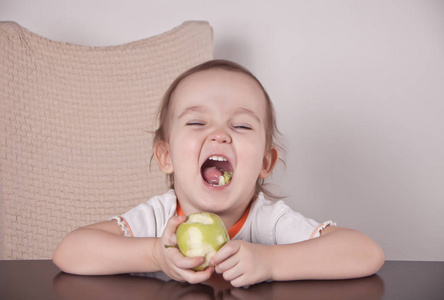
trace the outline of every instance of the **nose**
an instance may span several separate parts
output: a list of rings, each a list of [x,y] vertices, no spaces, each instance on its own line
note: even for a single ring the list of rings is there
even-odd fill
[[[212,141],[220,143],[231,143],[231,140],[232,142],[230,135],[225,131],[220,129],[216,129],[218,130],[214,130],[209,136],[208,138],[211,142]]]

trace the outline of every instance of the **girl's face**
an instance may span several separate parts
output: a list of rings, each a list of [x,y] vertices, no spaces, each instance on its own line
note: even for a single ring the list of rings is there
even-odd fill
[[[259,177],[266,178],[271,172],[277,159],[277,149],[266,149],[266,103],[264,94],[256,82],[245,74],[221,69],[210,69],[193,74],[183,80],[177,87],[172,96],[169,114],[168,141],[158,143],[155,154],[163,171],[167,173],[174,173],[174,183],[175,191],[185,214],[203,211],[217,212],[222,218],[226,215],[241,215],[254,195],[256,182]],[[232,173],[232,180],[227,185],[218,185],[218,179],[225,171]]]

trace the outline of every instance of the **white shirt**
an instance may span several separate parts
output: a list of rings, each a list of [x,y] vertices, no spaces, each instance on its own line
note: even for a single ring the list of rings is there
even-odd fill
[[[321,231],[327,226],[336,224],[330,221],[321,224],[294,211],[282,201],[273,201],[266,199],[261,192],[257,199],[253,201],[247,218],[242,227],[233,238],[239,240],[266,245],[288,244],[302,241],[319,236]],[[111,219],[116,219],[124,232],[126,236],[139,237],[161,237],[168,221],[171,217],[176,215],[177,202],[174,190],[171,189],[165,194],[153,197],[146,202],[139,205],[125,213],[120,217],[114,217]]]

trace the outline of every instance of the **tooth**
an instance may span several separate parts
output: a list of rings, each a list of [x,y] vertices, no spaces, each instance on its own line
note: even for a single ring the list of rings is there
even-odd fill
[[[221,161],[226,161],[228,160],[220,156],[212,156],[208,158],[210,159],[208,160]]]

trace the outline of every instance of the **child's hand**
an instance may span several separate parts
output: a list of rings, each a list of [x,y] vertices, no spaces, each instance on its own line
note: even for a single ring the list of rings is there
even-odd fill
[[[233,286],[237,287],[249,285],[271,279],[272,271],[272,263],[269,258],[269,247],[263,245],[250,243],[239,240],[232,240],[222,247],[210,261],[215,267],[216,272],[223,275],[224,279],[230,282]]]
[[[204,262],[204,257],[199,257],[189,258],[182,255],[182,254],[176,246],[177,245],[176,232],[177,226],[186,220],[186,216],[175,216],[169,220],[162,236],[157,242],[156,249],[156,260],[160,269],[171,278],[178,281],[186,281],[190,283],[199,283],[208,280],[211,276],[214,270],[214,267],[208,268],[204,271],[195,272],[192,268],[196,267]],[[165,247],[167,246],[174,246],[172,247]]]

